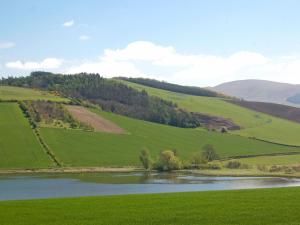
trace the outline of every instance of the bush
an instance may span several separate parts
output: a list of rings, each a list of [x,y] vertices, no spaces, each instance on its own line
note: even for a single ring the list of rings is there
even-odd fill
[[[200,151],[199,153],[195,153],[192,158],[190,162],[191,165],[189,166],[192,168],[201,169],[199,168],[203,167],[204,164],[207,164],[207,162],[203,157],[202,153]]]
[[[221,169],[221,166],[218,164],[210,163],[212,164],[208,164],[208,169],[217,170]]]
[[[178,170],[182,168],[182,163],[180,159],[176,156],[175,156],[174,152],[170,150],[166,150],[166,151],[161,152],[157,161],[154,165],[154,168],[160,171],[167,171]]]
[[[229,161],[225,166],[226,168],[233,169],[237,169],[241,168],[242,164],[238,161]]]
[[[148,170],[151,169],[152,165],[152,161],[149,151],[147,149],[143,149],[140,154],[139,158],[142,163],[143,167]]]
[[[281,172],[288,173],[292,173],[294,172],[293,168],[286,166],[274,165],[270,167],[269,172]]]
[[[202,157],[204,160],[209,162],[215,160],[217,160],[219,157],[217,153],[215,151],[214,147],[211,145],[205,145],[203,148]]]

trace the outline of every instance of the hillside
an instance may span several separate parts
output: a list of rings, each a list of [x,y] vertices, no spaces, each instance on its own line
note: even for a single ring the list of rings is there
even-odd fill
[[[275,82],[262,80],[241,80],[237,81],[234,81],[221,84],[210,89],[225,94],[236,97],[251,101],[268,102],[288,105],[300,107],[300,102],[297,97],[300,92],[300,85],[295,85],[284,83]]]
[[[19,107],[16,103],[0,103],[0,167],[1,169],[10,168],[42,168],[49,167],[54,165],[43,149],[25,117]]]
[[[61,97],[56,93],[52,93],[44,91],[43,92],[38,90],[29,88],[25,88],[9,86],[1,86],[0,84],[0,100],[6,101],[13,100],[46,100],[58,102],[67,102],[70,100],[69,99]]]
[[[296,123],[283,119],[272,116],[230,103],[226,99],[197,96],[193,96],[180,93],[177,93],[149,87],[125,81],[120,81],[134,88],[147,91],[150,95],[159,96],[164,99],[175,102],[179,106],[189,111],[205,113],[211,115],[219,116],[224,118],[228,118],[243,128],[241,130],[233,131],[231,132],[247,137],[252,137],[272,142],[300,146],[300,141],[297,134],[300,132],[300,125]]]
[[[243,107],[253,110],[271,115],[277,117],[289,120],[295,122],[300,123],[300,108],[296,107],[288,106],[279,104],[262,102],[258,102],[239,100],[230,100],[230,102]]]
[[[203,146],[211,143],[221,157],[228,157],[244,155],[255,155],[279,153],[300,152],[300,148],[286,146],[264,142],[228,133],[213,132],[202,128],[193,129],[187,128],[180,128],[131,118],[102,110],[94,105],[85,102],[80,106],[69,105],[74,103],[74,98],[69,102],[58,102],[50,92],[39,91],[43,99],[27,101],[27,96],[22,97],[22,88],[13,87],[16,91],[15,99],[25,99],[22,104],[26,107],[31,124],[37,127],[38,133],[43,143],[38,144],[39,139],[34,136],[34,130],[30,129],[28,121],[20,109],[17,103],[12,102],[0,103],[1,110],[7,109],[3,120],[0,124],[0,131],[5,134],[2,138],[6,147],[0,150],[10,159],[2,162],[2,168],[41,168],[55,166],[54,161],[60,162],[58,166],[91,167],[104,166],[109,167],[140,166],[138,156],[142,148],[148,148],[153,158],[161,151],[167,149],[175,149],[183,160],[189,160],[195,153],[200,152]],[[191,96],[206,101],[200,101],[205,106],[206,112],[217,110],[221,116],[227,115],[227,109],[236,112],[241,109],[241,113],[249,111],[217,98],[210,98]],[[9,119],[9,112],[15,109],[22,122]],[[178,105],[202,107],[203,105],[191,104],[188,97]],[[12,129],[16,126],[25,122],[25,128]],[[24,136],[19,131],[25,132],[29,139],[24,144]],[[250,120],[245,122],[246,126],[252,124]],[[161,94],[159,89],[152,89]],[[53,97],[55,102],[48,100]],[[177,96],[171,92],[171,97]],[[19,137],[20,141],[16,142],[10,140],[18,140]],[[25,91],[34,91],[29,88]]]

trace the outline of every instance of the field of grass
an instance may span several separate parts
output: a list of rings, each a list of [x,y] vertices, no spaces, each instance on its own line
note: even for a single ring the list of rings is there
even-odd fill
[[[243,127],[243,129],[238,131],[234,131],[234,133],[249,137],[254,137],[265,140],[284,144],[300,146],[300,139],[298,134],[300,133],[300,124],[289,121],[258,112],[230,103],[219,98],[204,97],[198,96],[194,96],[162,90],[124,81],[120,81],[130,86],[139,90],[145,89],[149,94],[160,97],[164,99],[172,101],[178,104],[178,106],[192,112],[199,112],[231,119],[233,121]]]
[[[290,188],[259,189],[231,191],[216,191],[185,193],[158,194],[140,195],[111,196],[105,197],[90,197],[40,200],[10,201],[4,201],[0,202],[0,212],[1,224],[10,225],[89,225],[135,225],[139,224],[148,225],[230,225],[298,225],[300,220],[300,216],[299,212],[300,208],[300,188],[296,187]]]
[[[296,165],[296,164],[300,165],[300,155],[296,154],[298,155],[289,155],[271,156],[262,156],[250,158],[247,158],[239,159],[240,162],[245,163],[251,165]]]
[[[205,144],[212,144],[221,156],[251,155],[279,152],[287,152],[300,151],[300,148],[289,147],[266,143],[231,134],[223,134],[216,132],[211,132],[201,129],[190,129],[178,128],[134,119],[106,112],[95,111],[105,118],[113,122],[125,130],[125,134],[111,134],[96,132],[89,132],[78,130],[47,128],[41,128],[41,133],[47,143],[55,154],[57,158],[67,166],[130,166],[141,165],[138,158],[140,151],[144,148],[148,148],[154,159],[158,155],[161,150],[170,149],[176,149],[179,153],[180,157],[187,160],[191,158],[193,154],[200,151]]]
[[[39,143],[32,130],[30,127],[29,123],[16,103],[0,103],[0,168],[36,168],[47,167],[51,165],[51,162]]]
[[[70,101],[68,99],[57,96],[48,92],[42,91],[26,88],[15,87],[9,86],[0,86],[0,100],[48,100],[60,102],[66,102]]]

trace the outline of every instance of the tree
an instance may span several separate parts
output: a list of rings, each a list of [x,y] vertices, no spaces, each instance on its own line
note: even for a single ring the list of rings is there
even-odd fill
[[[167,150],[162,152],[161,152],[157,161],[155,164],[155,169],[162,171],[168,171],[177,170],[182,168],[182,163],[180,159],[176,156],[172,150]]]
[[[210,162],[211,161],[218,159],[219,157],[215,150],[213,146],[209,144],[208,144],[204,146],[203,149],[202,155],[203,159]]]
[[[203,157],[203,156],[202,152],[199,152],[195,153],[192,157],[191,162],[191,166],[194,168],[200,168],[200,166],[207,163],[207,162]]]
[[[140,154],[139,158],[142,163],[143,167],[148,170],[151,169],[152,165],[152,161],[149,151],[147,149],[143,149]]]

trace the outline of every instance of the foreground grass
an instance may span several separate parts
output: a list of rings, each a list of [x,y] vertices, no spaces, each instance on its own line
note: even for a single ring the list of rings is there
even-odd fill
[[[127,134],[112,134],[96,132],[88,132],[77,130],[70,130],[50,128],[41,128],[41,133],[47,143],[62,163],[67,166],[140,166],[140,162],[138,157],[142,148],[148,148],[154,160],[161,150],[172,149],[176,149],[182,159],[189,160],[193,154],[200,151],[205,144],[212,144],[218,153],[222,156],[253,155],[280,152],[286,152],[299,151],[299,148],[289,147],[262,142],[231,134],[221,134],[217,132],[209,132],[203,129],[190,129],[178,128],[134,119],[106,112],[96,111],[100,115],[113,122],[125,130]]]
[[[51,161],[45,153],[34,134],[27,120],[24,116],[19,107],[16,103],[0,103],[0,168],[36,168],[47,167],[51,165]]]
[[[10,225],[89,225],[124,225],[128,224],[133,225],[141,224],[148,225],[217,225],[280,225],[298,225],[300,220],[300,216],[299,212],[300,208],[300,188],[281,188],[279,189],[264,189],[229,191],[218,191],[187,193],[160,194],[142,195],[113,196],[107,197],[92,197],[61,199],[14,201],[10,201],[0,202],[0,212],[1,224]]]
[[[9,86],[0,86],[0,99],[3,100],[49,100],[59,102],[66,102],[70,101],[68,99],[57,96],[54,95],[48,92],[42,91],[26,88],[15,87]]]
[[[278,118],[242,107],[233,104],[218,98],[195,96],[179,93],[172,92],[155,88],[145,86],[125,81],[119,81],[139,90],[146,90],[151,95],[157,96],[174,102],[178,104],[178,106],[192,112],[199,112],[231,119],[231,120],[240,125],[243,129],[234,133],[249,137],[254,137],[278,143],[300,146],[300,140],[298,135],[300,132],[300,124],[295,123],[290,121]]]

